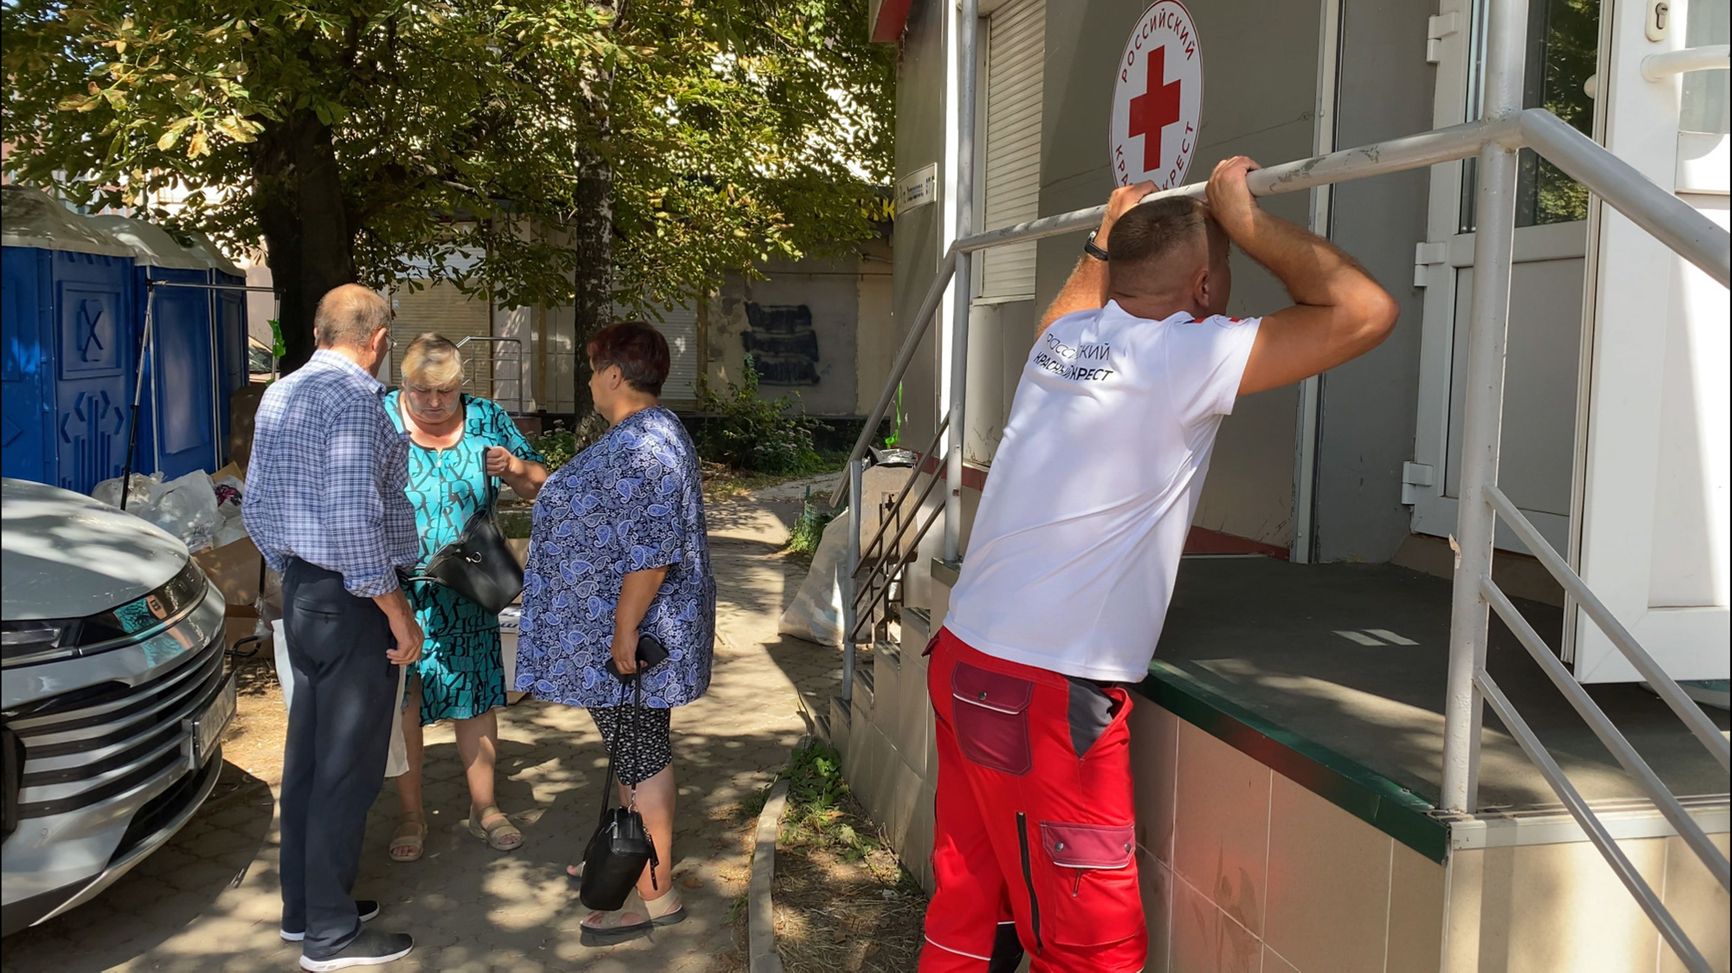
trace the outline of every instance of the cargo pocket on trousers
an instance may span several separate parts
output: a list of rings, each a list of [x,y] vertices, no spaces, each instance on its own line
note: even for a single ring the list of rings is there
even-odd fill
[[[1089,946],[1117,943],[1138,934],[1145,922],[1134,865],[1134,825],[1121,826],[1039,822],[1042,855],[1050,867],[1051,882],[1044,887],[1042,899],[1047,911],[1047,939],[1062,945]]]
[[[953,723],[958,743],[964,757],[975,764],[1014,775],[1025,775],[1033,767],[1026,714],[1033,694],[1033,683],[1027,680],[958,662],[952,673]]]

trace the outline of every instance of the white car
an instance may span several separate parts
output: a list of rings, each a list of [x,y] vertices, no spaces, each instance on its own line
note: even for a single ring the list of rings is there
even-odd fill
[[[235,710],[235,685],[226,665],[223,597],[173,535],[89,497],[37,483],[5,478],[0,483],[0,751],[3,760],[0,874],[0,936],[45,921],[89,900],[167,841],[189,820],[213,788],[221,768],[220,736]]]

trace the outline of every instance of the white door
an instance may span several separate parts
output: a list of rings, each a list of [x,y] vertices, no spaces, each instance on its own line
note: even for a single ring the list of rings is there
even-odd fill
[[[1514,245],[1500,485],[1559,551],[1568,548],[1588,229],[1588,198],[1581,186],[1529,152],[1522,153]],[[1472,288],[1475,241],[1473,161],[1432,168],[1427,241],[1417,249],[1415,283],[1425,287],[1421,369],[1414,462],[1407,470],[1404,499],[1414,505],[1413,530],[1446,537],[1456,528],[1467,323]],[[1586,133],[1591,131],[1595,106],[1584,85],[1594,73],[1600,33],[1597,4],[1580,0],[1533,0],[1528,39],[1525,105],[1547,107]],[[1441,0],[1439,15],[1432,20],[1430,55],[1438,63],[1434,123],[1439,128],[1479,117],[1484,43],[1484,0]],[[1501,524],[1496,539],[1505,550],[1524,549]]]
[[[1678,679],[1728,678],[1728,508],[1729,319],[1727,291],[1609,208],[1596,207],[1598,220],[1591,383],[1585,411],[1585,455],[1578,560],[1583,578],[1671,676]],[[1728,73],[1725,69],[1650,80],[1643,75],[1643,59],[1662,52],[1729,42],[1727,0],[1624,0],[1611,6],[1604,89],[1605,143],[1612,151],[1725,228],[1728,224]],[[1573,613],[1575,674],[1584,682],[1634,681],[1635,672],[1590,619]]]

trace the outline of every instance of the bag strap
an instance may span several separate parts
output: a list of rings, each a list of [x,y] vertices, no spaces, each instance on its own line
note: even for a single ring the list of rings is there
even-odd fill
[[[641,728],[638,724],[641,711],[642,685],[641,672],[633,674],[632,684],[633,688],[633,697],[629,721],[632,725],[632,735],[634,744],[638,743],[642,735]],[[635,811],[635,796],[637,785],[633,784],[630,788],[630,802],[629,809]],[[625,721],[622,721],[621,734],[623,735]]]
[[[612,805],[616,752],[619,748],[619,734],[616,733],[613,746],[608,747],[608,767],[603,790],[603,800],[597,826],[605,826]]]
[[[500,489],[500,478],[485,473],[485,450],[490,447],[484,447],[482,457],[484,476],[487,482],[483,506],[480,512],[485,514],[490,520],[497,521],[497,506]],[[400,579],[406,582],[427,582],[442,583],[439,578],[425,573],[419,573]],[[436,559],[444,549],[435,553],[434,558]]]
[[[603,802],[598,824],[605,825],[609,811],[612,807],[613,785],[616,778],[615,769],[616,754],[626,749],[625,734],[627,720],[622,719],[616,731],[612,746],[608,747],[608,769],[604,784]],[[636,724],[637,718],[636,711],[641,708],[641,683],[634,679],[633,684],[634,689],[630,721],[633,725],[633,737],[638,736]],[[632,785],[633,802],[629,809],[635,810],[635,797],[636,785]]]

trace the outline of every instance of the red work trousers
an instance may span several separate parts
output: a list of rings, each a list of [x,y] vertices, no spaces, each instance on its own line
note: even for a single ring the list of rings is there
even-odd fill
[[[926,915],[920,973],[1012,971],[1025,951],[1036,973],[1133,973],[1144,966],[1148,942],[1135,865],[1134,813],[1127,718],[1132,703],[1126,690],[986,656],[942,629],[929,646],[928,690],[934,709],[938,768],[933,865],[936,888]]]

